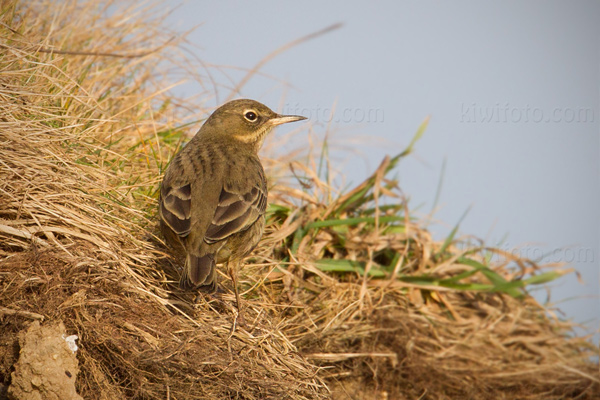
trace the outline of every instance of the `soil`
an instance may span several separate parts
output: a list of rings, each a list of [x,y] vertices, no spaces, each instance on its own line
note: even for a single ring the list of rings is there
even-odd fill
[[[70,349],[66,339],[66,329],[62,322],[41,325],[39,321],[35,321],[24,331],[20,332],[18,339],[20,349],[18,361],[15,365],[15,369],[11,376],[11,384],[8,388],[8,399],[15,400],[84,400],[75,390],[75,382],[79,369],[76,354]]]

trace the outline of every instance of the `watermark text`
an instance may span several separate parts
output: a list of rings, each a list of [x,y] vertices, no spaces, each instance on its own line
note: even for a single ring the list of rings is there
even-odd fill
[[[322,107],[318,105],[314,107],[304,107],[299,104],[285,104],[281,111],[282,114],[289,115],[301,115],[306,117],[313,122],[326,123],[383,123],[385,119],[385,114],[382,108],[367,107],[345,108]]]
[[[462,102],[460,112],[460,123],[480,123],[484,124],[499,123],[511,123],[515,124],[524,123],[595,123],[595,113],[593,108],[589,107],[555,107],[551,109],[546,109],[526,104],[522,106],[513,105],[508,102],[504,103],[497,103],[490,105],[482,105],[475,102],[469,103]]]

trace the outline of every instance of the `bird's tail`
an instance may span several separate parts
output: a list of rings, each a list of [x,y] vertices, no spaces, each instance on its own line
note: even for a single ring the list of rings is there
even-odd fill
[[[216,264],[213,254],[207,254],[199,257],[188,253],[183,274],[180,280],[179,285],[182,290],[194,290],[199,289],[211,293],[216,290]]]

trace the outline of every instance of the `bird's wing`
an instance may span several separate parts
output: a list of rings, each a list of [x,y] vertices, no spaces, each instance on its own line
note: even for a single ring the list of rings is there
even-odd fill
[[[224,185],[220,195],[218,205],[211,223],[206,232],[204,239],[209,244],[223,240],[236,233],[244,231],[254,224],[265,212],[267,203],[267,193],[266,182],[261,173],[260,181],[256,184],[243,190],[239,187]]]
[[[188,183],[181,186],[172,186],[164,183],[161,188],[160,209],[159,207],[160,216],[165,223],[180,237],[185,237],[191,232],[191,184]]]

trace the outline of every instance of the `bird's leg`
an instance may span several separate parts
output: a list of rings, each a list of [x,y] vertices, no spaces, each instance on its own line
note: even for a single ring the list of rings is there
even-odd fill
[[[237,316],[238,324],[241,326],[245,326],[245,319],[243,318],[242,311],[241,303],[239,294],[237,278],[237,268],[239,264],[238,262],[229,262],[227,265],[228,272],[233,282],[233,286],[236,300],[236,306],[238,314]]]

